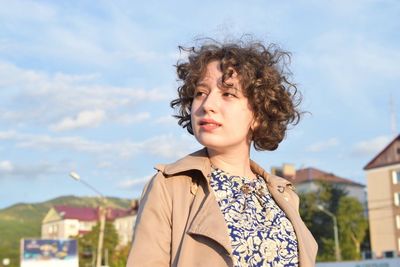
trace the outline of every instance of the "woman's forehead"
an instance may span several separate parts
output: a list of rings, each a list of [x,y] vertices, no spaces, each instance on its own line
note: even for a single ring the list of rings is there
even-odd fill
[[[208,63],[205,69],[197,82],[197,85],[206,84],[213,81],[217,80],[218,84],[221,83],[222,86],[222,83],[223,73],[221,69],[220,63],[222,62],[215,60]],[[238,84],[240,83],[239,77],[237,71],[232,67],[230,67],[226,70],[231,74],[225,79],[225,83],[229,83]]]

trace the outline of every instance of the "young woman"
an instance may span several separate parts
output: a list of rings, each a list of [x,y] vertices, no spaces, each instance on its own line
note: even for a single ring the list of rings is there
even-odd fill
[[[309,267],[315,265],[317,244],[299,216],[299,199],[289,181],[269,174],[250,159],[250,149],[252,142],[256,150],[275,150],[284,137],[288,124],[297,124],[300,115],[296,98],[296,87],[286,79],[284,59],[290,55],[271,46],[267,48],[260,43],[244,43],[205,44],[197,48],[189,49],[188,61],[177,64],[177,72],[182,84],[178,89],[178,98],[171,102],[172,107],[178,108],[178,123],[189,131],[204,148],[171,164],[156,166],[157,173],[145,187],[140,203],[131,250],[127,267],[164,266],[190,267],[249,266],[292,266]]]

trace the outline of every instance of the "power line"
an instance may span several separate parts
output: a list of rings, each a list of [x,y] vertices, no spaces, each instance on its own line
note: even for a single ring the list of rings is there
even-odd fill
[[[383,198],[379,199],[372,199],[374,200],[368,199],[368,203],[373,202],[379,202],[390,201],[391,203],[392,199],[393,198]]]

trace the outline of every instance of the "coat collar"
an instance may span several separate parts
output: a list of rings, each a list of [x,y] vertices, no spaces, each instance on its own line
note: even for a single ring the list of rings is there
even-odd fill
[[[199,170],[208,181],[210,177],[211,169],[211,165],[206,148],[204,148],[193,153],[188,155],[181,159],[171,164],[165,165],[160,164],[155,166],[155,169],[162,171],[165,175],[170,176],[175,174],[184,172],[192,170]],[[250,166],[253,172],[263,177],[266,181],[267,185],[276,187],[287,186],[293,186],[290,182],[285,179],[269,174],[265,170],[252,160],[250,162]]]
[[[225,220],[216,201],[214,194],[210,194],[209,182],[211,171],[211,164],[205,147],[171,164],[165,165],[157,165],[155,168],[163,173],[166,178],[182,173],[193,170],[199,170],[207,181],[208,189],[197,194],[194,200],[194,204],[199,200],[199,209],[188,228],[188,233],[198,235],[206,236],[213,239],[224,247],[228,254],[232,254],[232,249],[230,239],[228,234]],[[250,161],[252,171],[264,178],[267,184],[269,191],[278,204],[287,214],[290,220],[298,215],[294,208],[290,206],[287,192],[284,191],[288,186],[292,186],[290,182],[282,178],[270,174],[253,161]]]
[[[169,176],[180,173],[192,170],[200,170],[204,176],[204,177],[208,177],[211,171],[211,166],[210,161],[208,157],[206,148],[197,151],[193,153],[188,155],[181,159],[171,164],[165,165],[159,164],[155,168],[161,171],[166,175]]]

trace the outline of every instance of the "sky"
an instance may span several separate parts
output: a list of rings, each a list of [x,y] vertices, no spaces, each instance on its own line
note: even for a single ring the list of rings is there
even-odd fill
[[[179,53],[178,46],[194,46],[198,38],[210,37],[220,41],[237,39],[247,33],[267,44],[274,43],[292,53],[291,70],[293,74],[291,78],[303,95],[302,110],[308,111],[299,124],[288,131],[287,136],[276,151],[260,152],[252,151],[252,158],[266,169],[286,163],[294,164],[298,168],[314,167],[365,184],[364,166],[399,133],[400,117],[400,2],[395,0],[309,1],[234,0],[205,1],[12,1],[0,0],[0,209],[18,203],[42,202],[62,195],[95,196],[93,191],[68,176],[71,171],[77,172],[83,180],[105,195],[126,198],[136,198],[140,196],[143,186],[155,172],[153,166],[159,163],[170,163],[200,148],[195,139],[177,124],[169,104],[176,94],[177,82],[174,66],[178,60],[185,60],[185,53]]]

